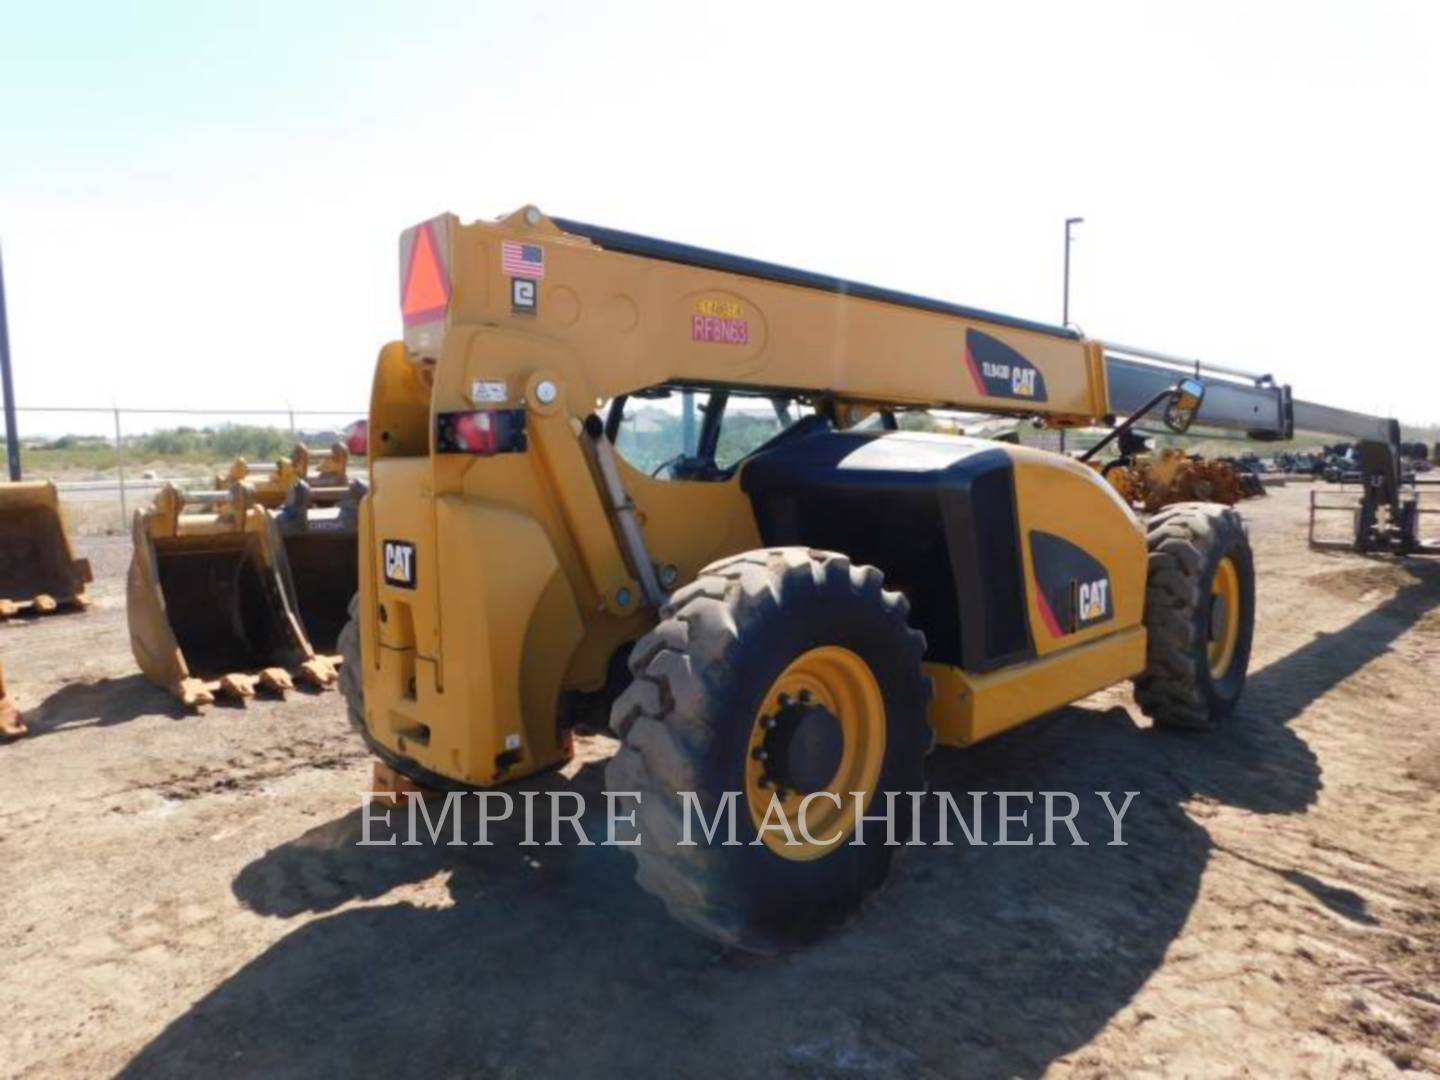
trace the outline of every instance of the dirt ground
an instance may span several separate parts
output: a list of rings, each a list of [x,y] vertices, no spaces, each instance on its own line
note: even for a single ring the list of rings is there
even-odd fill
[[[13,1076],[281,1074],[791,1076],[1387,1075],[1440,1069],[1440,565],[1306,551],[1303,484],[1246,504],[1261,573],[1255,655],[1244,705],[1225,731],[1194,737],[1155,733],[1119,687],[970,751],[937,753],[929,780],[965,805],[964,791],[1136,791],[1121,847],[1107,846],[1108,820],[1081,806],[1088,847],[919,847],[905,851],[895,879],[851,928],[807,950],[771,959],[725,953],[681,928],[632,883],[629,852],[605,847],[522,848],[502,829],[493,848],[355,847],[370,765],[333,692],[183,716],[132,670],[122,608],[127,538],[84,540],[98,576],[92,612],[0,627],[0,654],[35,733],[0,750],[0,1075]],[[612,741],[591,736],[568,775],[543,781],[595,794]]]

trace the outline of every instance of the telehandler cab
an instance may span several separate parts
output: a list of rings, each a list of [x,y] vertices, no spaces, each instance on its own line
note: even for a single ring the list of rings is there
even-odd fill
[[[404,337],[380,350],[369,413],[371,489],[360,510],[360,589],[342,638],[342,682],[353,719],[384,766],[422,788],[482,788],[514,782],[569,759],[574,725],[602,711],[621,742],[606,775],[608,790],[640,792],[637,879],[684,922],[725,942],[762,951],[808,940],[843,920],[886,878],[893,847],[850,843],[858,812],[872,813],[883,793],[921,790],[925,757],[936,742],[964,747],[1128,678],[1140,705],[1160,726],[1209,729],[1234,708],[1245,681],[1253,621],[1253,567],[1246,532],[1235,510],[1199,502],[1173,506],[1143,524],[1095,470],[1062,454],[911,429],[929,408],[1015,414],[1055,428],[1113,421],[1103,346],[1072,331],[551,217],[529,207],[497,221],[465,225],[447,214],[404,232],[399,250]],[[686,792],[708,821],[737,806],[739,846],[681,845]],[[1205,387],[1191,379],[1152,399],[1178,430],[1193,419]]]

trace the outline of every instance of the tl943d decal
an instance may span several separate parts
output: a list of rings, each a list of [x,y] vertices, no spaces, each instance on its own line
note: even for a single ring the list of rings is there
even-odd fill
[[[1078,546],[1059,536],[1039,531],[1031,531],[1029,535],[1032,563],[1038,588],[1038,603],[1043,621],[1053,637],[1065,636],[1114,617],[1114,605],[1109,575],[1101,563]]]
[[[998,339],[975,329],[967,329],[965,345],[965,361],[979,392],[986,396],[1025,401],[1046,402],[1048,397],[1043,373],[1017,351]]]

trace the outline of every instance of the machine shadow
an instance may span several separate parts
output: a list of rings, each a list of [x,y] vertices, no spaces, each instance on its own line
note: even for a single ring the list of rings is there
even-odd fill
[[[331,912],[284,937],[175,1021],[128,1065],[124,1075],[301,1074],[397,1070],[484,1075],[714,1075],[735,1073],[1031,1076],[1090,1041],[1155,972],[1189,915],[1214,843],[1185,806],[1195,800],[1221,802],[1260,813],[1303,814],[1322,788],[1318,759],[1288,725],[1310,701],[1381,653],[1437,600],[1429,573],[1342,634],[1326,634],[1253,674],[1245,705],[1224,730],[1211,735],[1176,735],[1139,726],[1125,709],[1072,707],[965,752],[941,751],[929,764],[931,790],[950,793],[968,815],[972,792],[1033,791],[1032,846],[993,846],[1000,833],[996,798],[983,796],[980,832],[992,846],[971,846],[952,823],[952,845],[907,848],[891,885],[852,928],[806,950],[768,959],[725,952],[684,930],[632,882],[630,854],[616,847],[522,847],[519,825],[492,826],[493,847],[361,847],[361,814],[353,811],[265,854],[240,872],[232,886],[239,901],[265,917]],[[584,795],[590,836],[603,836],[602,768],[590,764],[571,781],[551,776],[535,785]],[[1363,902],[1291,867],[1267,867],[1351,921],[1368,921]],[[1082,847],[1058,824],[1054,846],[1042,846],[1044,791],[1076,793]],[[1119,806],[1134,791],[1117,846],[1102,790]],[[927,810],[921,835],[937,841],[939,824]],[[536,813],[536,838],[549,838],[549,815]],[[394,890],[413,886],[409,896],[375,904]]]
[[[175,697],[140,675],[135,674],[119,678],[104,678],[93,681],[66,684],[32,708],[24,710],[24,720],[32,737],[92,727],[110,727],[150,715],[164,715],[180,720],[187,715]]]
[[[1246,708],[1285,722],[1299,715],[1309,704],[1361,670],[1370,662],[1387,652],[1397,638],[1440,604],[1440,566],[1435,563],[1374,557],[1367,562],[1400,568],[1411,580],[1400,586],[1394,595],[1336,632],[1317,632],[1312,641],[1250,676],[1246,689]]]

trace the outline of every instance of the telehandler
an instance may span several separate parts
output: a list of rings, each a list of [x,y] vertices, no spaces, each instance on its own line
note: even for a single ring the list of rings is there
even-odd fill
[[[495,222],[462,223],[447,213],[403,233],[400,249],[403,337],[380,350],[370,404],[370,492],[360,506],[360,588],[341,638],[341,681],[354,723],[396,781],[430,789],[483,788],[515,782],[568,760],[575,725],[605,714],[622,743],[607,768],[606,788],[640,793],[637,880],[691,927],[736,946],[764,951],[806,941],[847,918],[886,877],[894,847],[851,843],[858,813],[874,813],[884,793],[922,790],[924,760],[936,742],[965,747],[1122,680],[1134,679],[1137,702],[1160,726],[1211,729],[1233,710],[1244,686],[1253,625],[1254,571],[1245,527],[1234,509],[1197,502],[1172,506],[1143,523],[1096,470],[1061,453],[906,429],[930,408],[1019,415],[1056,427],[1115,423],[1104,346],[1069,330],[547,216],[529,206]],[[1149,387],[1125,424],[1158,407],[1176,431],[1193,421],[1207,386],[1169,371],[1130,385]],[[740,845],[681,845],[687,791],[707,820],[736,805]]]

